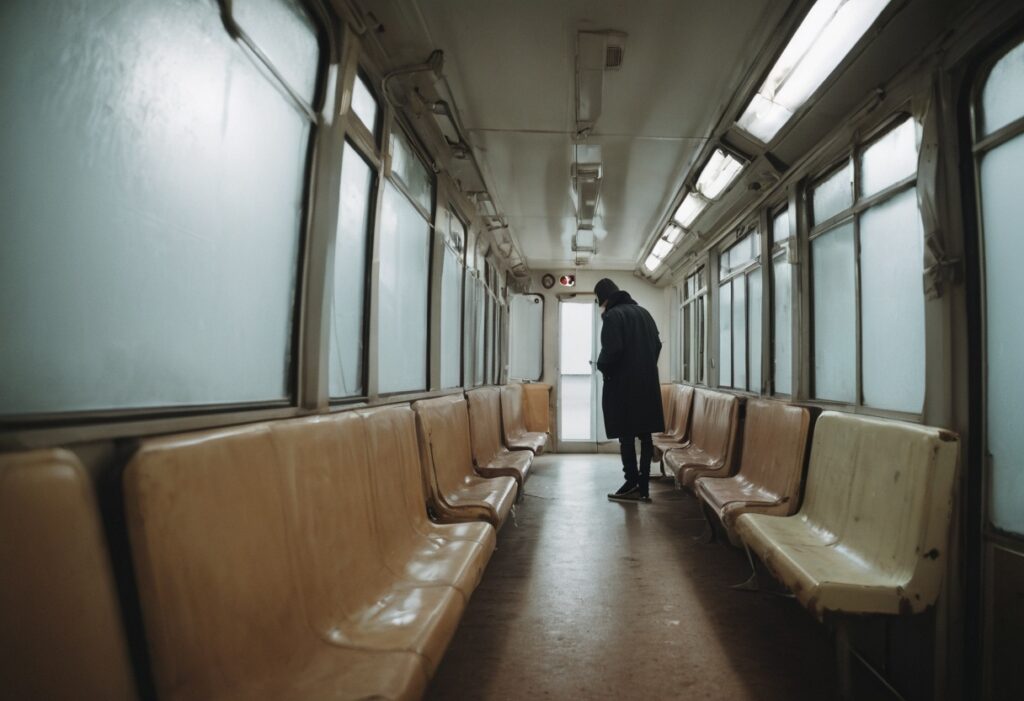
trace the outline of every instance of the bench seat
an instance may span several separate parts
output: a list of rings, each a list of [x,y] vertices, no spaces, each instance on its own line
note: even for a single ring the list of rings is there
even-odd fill
[[[468,405],[473,463],[478,473],[485,477],[509,476],[515,478],[517,485],[517,495],[521,497],[533,460],[533,452],[526,450],[510,451],[502,443],[501,395],[498,388],[489,387],[472,390],[465,394]]]
[[[946,430],[834,412],[823,412],[816,422],[804,501],[798,514],[786,517],[747,513],[736,519],[736,530],[743,543],[764,562],[770,571],[795,594],[798,600],[820,618],[831,612],[866,614],[901,614],[919,612],[936,602],[946,562],[953,480],[958,456],[958,439]]]
[[[787,516],[795,512],[799,503],[801,478],[807,450],[812,416],[808,409],[775,401],[752,399],[747,401],[741,462],[738,473],[730,478],[700,477],[695,481],[695,493],[719,518],[734,543],[738,542],[734,532],[735,522],[740,514],[750,512]]]
[[[739,417],[740,400],[732,395],[698,388],[694,390],[691,440],[685,447],[669,449],[663,456],[664,465],[674,476],[678,486],[692,488],[697,478],[704,475],[727,477],[731,475],[735,465],[734,455]]]
[[[453,522],[483,520],[499,530],[510,514],[517,496],[517,480],[509,476],[482,477],[474,470],[467,402],[463,396],[453,395],[418,401],[411,405],[416,414],[422,462],[426,466],[430,491],[430,505],[440,522]]]
[[[662,460],[665,452],[672,449],[685,447],[689,442],[689,421],[693,400],[694,388],[688,385],[669,385],[672,390],[670,396],[671,403],[669,411],[666,415],[666,432],[653,435],[655,461]]]
[[[0,454],[0,659],[0,697],[7,699],[43,699],[52,700],[93,699],[128,700],[138,698],[119,608],[117,592],[92,483],[76,456],[69,451],[48,449],[19,453]]]
[[[524,404],[526,400],[522,384],[513,383],[500,388],[502,425],[505,445],[512,451],[527,450],[535,455],[539,455],[543,453],[548,440],[548,433],[539,431],[530,431],[526,430]]]

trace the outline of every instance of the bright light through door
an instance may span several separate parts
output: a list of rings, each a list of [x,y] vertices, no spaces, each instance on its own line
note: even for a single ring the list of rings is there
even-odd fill
[[[592,367],[595,307],[592,301],[585,302],[573,300],[560,302],[560,317],[559,340],[560,351],[559,424],[559,436],[562,441],[594,441],[594,406],[595,394],[594,371]]]

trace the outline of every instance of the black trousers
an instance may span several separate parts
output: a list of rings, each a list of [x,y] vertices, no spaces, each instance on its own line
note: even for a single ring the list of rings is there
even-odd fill
[[[623,436],[619,438],[621,455],[625,480],[638,483],[644,492],[649,482],[650,469],[653,456],[653,443],[651,433],[634,436]],[[640,456],[638,464],[635,446],[635,438],[640,438],[641,447]]]

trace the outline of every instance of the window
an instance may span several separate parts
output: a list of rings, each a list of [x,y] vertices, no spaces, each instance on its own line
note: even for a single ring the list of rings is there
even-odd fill
[[[983,245],[985,317],[985,407],[986,449],[989,456],[989,517],[995,528],[1024,536],[1024,471],[1021,460],[1024,449],[1024,404],[1020,399],[1024,386],[1024,368],[1020,361],[1020,350],[1024,345],[1024,326],[1018,306],[1020,283],[1020,260],[1024,255],[1024,241],[1019,228],[1024,209],[1021,197],[1021,174],[1024,162],[1024,44],[1020,43],[1000,57],[988,73],[975,106],[975,164],[980,200],[980,223]]]
[[[0,208],[5,236],[0,266],[4,302],[0,307],[0,415],[34,415],[61,412],[288,401],[294,377],[293,329],[308,163],[322,59],[318,28],[297,3],[263,1],[265,15],[250,14],[237,3],[234,10],[249,39],[231,39],[214,4],[206,2],[179,13],[154,0],[96,0],[77,6],[75,22],[54,21],[50,5],[24,2],[0,24],[4,65],[32,68],[11,73],[0,108],[7,173]],[[108,72],[83,69],[97,62],[96,34],[80,31],[82,23],[104,27],[103,60],[117,69],[117,81]],[[250,50],[253,43],[290,85],[286,86]],[[142,32],[159,16],[160,32]],[[96,119],[102,119],[103,139],[96,140]],[[47,41],[39,41],[40,27],[47,27]]]
[[[855,150],[854,157],[813,186],[811,197],[814,226],[810,236],[813,285],[814,397],[822,399],[919,414],[924,401],[924,299],[921,280],[923,269],[923,234],[915,187],[917,151],[916,121],[905,119],[872,142]]]
[[[362,74],[357,74],[354,81],[351,106],[352,111],[360,121],[372,135],[376,136],[379,110],[378,103]]]
[[[707,289],[705,268],[701,267],[686,278],[683,303],[682,339],[683,379],[693,384],[706,384],[706,363],[705,359],[706,337]]]
[[[773,289],[772,324],[773,343],[772,348],[772,381],[775,394],[792,395],[792,268],[789,258],[789,250],[792,243],[788,208],[784,208],[772,217],[772,248],[771,252]]]
[[[448,230],[445,232],[441,276],[441,338],[440,342],[441,366],[441,388],[445,389],[461,386],[461,334],[464,268],[463,261],[466,234],[464,223],[449,209],[448,220]]]
[[[339,209],[334,258],[333,292],[331,299],[329,354],[329,389],[331,398],[341,398],[361,395],[365,392],[363,366],[365,295],[368,243],[370,235],[371,210],[373,205],[375,172],[350,144],[346,142],[343,153]]]
[[[765,143],[769,143],[779,131],[833,72],[889,4],[889,0],[817,0],[808,12],[738,121],[740,128]]]
[[[540,381],[543,371],[543,341],[544,297],[538,294],[522,295],[514,294],[510,296],[509,309],[509,378],[517,380]]]
[[[402,155],[392,163],[392,175],[404,188],[389,180],[385,184],[381,208],[379,259],[378,378],[378,391],[383,394],[427,389],[428,305],[429,265],[431,240],[430,205],[433,199],[432,180],[426,168],[414,154],[406,138],[397,130],[392,136],[392,153]]]
[[[762,282],[760,260],[760,234],[753,230],[721,254],[719,260],[719,386],[761,392],[761,316]]]

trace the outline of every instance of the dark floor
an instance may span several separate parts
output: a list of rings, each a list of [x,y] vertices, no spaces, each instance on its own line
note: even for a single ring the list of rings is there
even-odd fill
[[[795,602],[768,594],[731,591],[728,585],[745,580],[749,571],[743,552],[725,544],[701,545],[690,539],[701,532],[703,519],[694,496],[676,491],[668,480],[655,480],[651,488],[654,504],[622,504],[608,501],[605,494],[621,484],[617,455],[557,455],[538,458],[518,512],[518,526],[510,520],[499,534],[498,546],[426,696],[431,699],[638,699],[819,700],[836,698],[835,652],[828,632]]]

